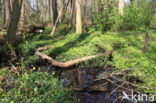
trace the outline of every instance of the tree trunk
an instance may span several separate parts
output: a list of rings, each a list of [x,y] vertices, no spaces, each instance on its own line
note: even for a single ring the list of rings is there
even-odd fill
[[[52,0],[52,4],[53,16],[53,25],[54,25],[57,19],[58,15],[57,4],[57,0]]]
[[[12,14],[12,9],[13,3],[12,5],[13,0],[9,0],[10,2],[9,1],[10,5],[9,8],[10,6],[10,11]]]
[[[13,10],[10,21],[7,34],[8,38],[8,43],[13,46],[14,46],[14,44],[16,37],[15,39],[17,28],[18,30],[18,25],[20,17],[22,4],[23,0],[17,0],[13,2]]]
[[[52,5],[52,0],[49,0],[50,5],[49,3],[50,13],[50,18],[52,21],[53,16],[53,12]]]
[[[119,0],[118,7],[119,5],[119,12],[122,16],[124,12],[124,0]]]
[[[30,19],[30,5],[29,7],[30,2],[29,1],[25,1],[25,12],[26,20],[28,25],[31,25],[32,23]],[[39,5],[39,1],[38,0],[35,2],[38,2]],[[40,12],[40,11],[41,10],[37,11]]]
[[[10,5],[10,0],[4,0],[5,8],[5,25],[8,26],[10,19],[10,11],[11,13],[10,8],[11,8]]]
[[[52,13],[51,15],[52,11],[51,12],[52,5],[52,1],[50,0],[47,2],[49,3],[48,8],[48,19],[51,19],[52,17]]]
[[[81,0],[76,0],[75,4],[76,8],[76,33],[81,34],[82,32],[82,28],[81,15]]]
[[[45,10],[45,6],[43,0],[40,0],[40,6],[41,10],[40,8],[41,14],[40,12],[41,16],[41,18],[45,23],[45,18],[46,14],[45,16],[46,11]]]
[[[76,16],[75,7],[75,0],[71,0],[71,4],[72,8],[71,6],[72,11],[71,9],[72,13],[71,11],[72,14],[71,15],[70,25],[73,29],[75,27],[75,23],[76,19],[75,21]]]
[[[66,10],[70,0],[68,0],[67,4],[66,4],[62,6],[58,16],[52,30],[50,34],[52,37],[56,29],[58,24],[59,24],[59,20],[60,20],[64,12],[66,12]]]
[[[20,23],[23,27],[24,23],[24,16],[25,6],[25,2],[23,0],[23,2],[21,10],[21,14]]]
[[[149,39],[148,34],[148,28],[147,28],[145,37],[144,46],[143,53],[147,53],[148,51],[148,43]]]
[[[0,0],[0,21],[2,21],[2,0]]]

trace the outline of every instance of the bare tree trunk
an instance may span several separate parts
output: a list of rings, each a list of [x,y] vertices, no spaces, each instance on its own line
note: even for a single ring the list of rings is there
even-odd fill
[[[2,15],[3,23],[5,26],[5,7],[6,6],[2,5]],[[4,0],[2,0],[2,4],[4,4]]]
[[[8,38],[8,43],[13,46],[14,46],[14,45],[16,38],[15,39],[17,28],[18,30],[18,25],[20,17],[22,4],[23,0],[17,0],[13,2],[13,10],[10,21],[7,34]]]
[[[122,16],[124,12],[124,0],[119,0],[118,7],[119,5],[119,12]]]
[[[94,25],[94,21],[93,12],[93,8],[96,8],[94,6],[94,2],[92,0],[91,9],[91,19],[92,25]]]
[[[48,2],[49,6],[48,4],[48,19],[51,19],[52,17],[51,13],[52,11],[51,12],[52,5],[52,1],[50,0]]]
[[[61,19],[61,18],[63,14],[66,10],[70,0],[68,0],[67,4],[62,6],[61,11],[60,11],[56,21],[50,34],[52,37],[56,29],[60,19]]]
[[[144,44],[143,53],[147,53],[148,51],[148,43],[149,39],[148,34],[148,26],[147,28],[145,38]]]
[[[10,5],[10,0],[4,0],[5,8],[5,25],[8,26],[10,19],[10,11],[11,13],[10,8],[11,8]]]
[[[86,9],[88,8],[86,8],[87,0],[83,0],[83,5],[84,13],[83,11],[84,22],[83,20],[85,27],[85,31],[88,31],[87,24],[87,16],[86,18],[87,13]]]
[[[2,0],[0,0],[0,21],[2,21]]]
[[[59,21],[59,23],[61,23],[63,18],[64,20],[65,18],[65,13],[63,13],[60,18]],[[60,6],[66,5],[66,0],[62,0],[64,1],[60,2]],[[61,8],[60,11],[58,12],[61,12]],[[68,1],[67,0],[67,2],[68,2]]]
[[[36,0],[36,7],[38,12],[40,12],[39,5],[39,0]]]
[[[82,28],[81,15],[81,0],[76,0],[75,4],[76,8],[76,33],[81,34],[82,32]]]
[[[13,10],[12,5],[13,5],[12,0],[8,0],[11,2],[9,2],[10,4],[9,8],[10,6],[10,12],[12,12],[12,8]]]
[[[52,4],[52,0],[48,0],[50,1],[49,7],[50,5],[49,9],[50,7],[50,14],[52,20],[53,17],[53,13]]]
[[[72,12],[71,17],[70,24],[72,28],[76,27],[75,26],[76,19],[75,21],[76,15],[75,4],[75,0],[71,0],[71,4],[72,8],[71,6],[72,11],[71,14]]]
[[[45,22],[48,21],[49,17],[50,17],[49,12],[49,1],[47,0],[44,1],[45,7],[44,8],[45,18]]]
[[[58,16],[57,4],[57,0],[52,0],[52,4],[53,16],[53,23],[54,25],[56,21]],[[56,26],[57,28],[57,25]]]
[[[40,4],[41,10],[40,8],[41,12],[41,17],[45,23],[46,19],[45,20],[46,17],[46,9],[45,11],[46,8],[44,4],[43,0],[40,0]]]
[[[26,5],[25,13],[26,11],[26,16],[27,22],[30,26],[31,22],[28,9]]]
[[[23,1],[22,7],[21,10],[21,14],[20,23],[23,27],[24,23],[24,17],[25,5],[25,1]]]

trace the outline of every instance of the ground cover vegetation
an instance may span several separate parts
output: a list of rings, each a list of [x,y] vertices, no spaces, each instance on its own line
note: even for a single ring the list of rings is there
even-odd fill
[[[113,71],[120,72],[127,69],[131,70],[120,77],[120,78],[130,83],[133,89],[145,93],[150,93],[156,95],[156,44],[156,0],[132,0],[128,1],[120,0],[75,0],[60,0],[60,3],[56,0],[51,1],[49,0],[32,0],[18,0],[18,4],[15,0],[0,0],[0,64],[0,102],[5,103],[16,103],[20,101],[22,103],[70,103],[74,101],[73,93],[74,94],[75,87],[64,87],[64,81],[59,78],[58,71],[63,69],[79,68],[83,69],[88,68],[104,68],[113,67]],[[47,73],[46,69],[51,67],[51,71]],[[57,69],[54,73],[53,69]],[[132,78],[130,80],[126,77]]]

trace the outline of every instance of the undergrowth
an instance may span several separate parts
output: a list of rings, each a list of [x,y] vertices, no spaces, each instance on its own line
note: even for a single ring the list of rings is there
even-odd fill
[[[33,71],[35,67],[33,69],[29,71],[21,70],[18,67],[18,71],[12,71],[7,68],[5,68],[1,69],[0,74],[1,81],[0,82],[0,103],[19,103],[17,102],[24,103],[69,103],[70,101],[70,93],[66,91],[63,87],[61,82],[52,75],[50,75],[47,73],[39,72],[41,71],[35,72]]]
[[[155,43],[156,45],[156,31],[152,30],[149,33],[149,51],[146,55],[142,53],[143,44],[144,46],[144,41],[145,31],[135,31],[113,32],[107,32],[103,33],[99,31],[94,31],[82,34],[68,33],[68,30],[65,29],[57,30],[53,37],[49,36],[50,28],[47,28],[45,32],[38,34],[29,34],[25,37],[26,41],[25,42],[20,44],[19,46],[20,56],[24,57],[26,63],[36,65],[43,65],[48,62],[43,60],[36,55],[35,54],[35,49],[45,46],[49,45],[53,46],[53,47],[43,52],[48,55],[57,60],[63,62],[86,56],[93,55],[100,53],[102,53],[108,50],[114,49],[114,51],[112,55],[114,60],[110,61],[109,61],[107,57],[101,57],[90,61],[89,63],[88,61],[84,63],[87,66],[101,66],[101,67],[109,65],[113,66],[119,69],[122,69],[133,68],[133,74],[135,74],[145,78],[140,78],[144,83],[144,85],[149,88],[143,89],[147,92],[154,92],[153,90],[155,89],[156,85],[155,78],[156,80],[156,66],[155,62],[156,58],[155,56],[156,50]],[[153,88],[152,90],[150,89]]]

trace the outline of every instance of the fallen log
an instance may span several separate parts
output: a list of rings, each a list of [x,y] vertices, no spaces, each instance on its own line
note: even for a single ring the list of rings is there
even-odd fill
[[[35,32],[39,33],[37,32],[43,32],[44,28],[45,30],[45,25],[44,24],[42,25],[35,25],[31,24],[33,25],[28,25],[23,27],[22,29],[26,32],[31,33],[35,33],[33,32],[37,33]]]
[[[94,59],[94,58],[107,55],[111,55],[111,54],[113,50],[106,51],[105,53],[100,53],[96,55],[83,57],[81,58],[76,59],[65,62],[61,62],[57,61],[52,58],[48,56],[43,53],[41,53],[41,51],[49,49],[51,46],[45,46],[47,47],[42,47],[37,49],[35,54],[42,58],[42,59],[46,59],[47,60],[54,66],[62,68],[67,68],[79,63],[84,62],[88,60]]]

